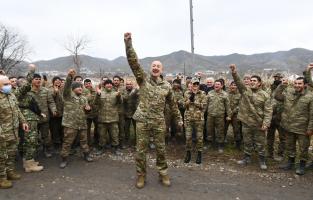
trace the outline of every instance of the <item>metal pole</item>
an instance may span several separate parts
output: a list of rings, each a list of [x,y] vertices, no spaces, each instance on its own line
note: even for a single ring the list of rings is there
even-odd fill
[[[193,18],[193,1],[191,0],[189,0],[190,6],[190,26],[191,42],[191,51],[192,55],[191,66],[191,73],[193,73],[194,63],[195,60],[194,55],[194,36],[193,21],[194,21]]]

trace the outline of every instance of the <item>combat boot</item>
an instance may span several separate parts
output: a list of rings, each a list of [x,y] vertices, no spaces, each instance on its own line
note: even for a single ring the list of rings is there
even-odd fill
[[[112,151],[113,154],[116,155],[120,154],[120,152],[118,148],[118,146],[113,146]]]
[[[218,153],[222,154],[223,152],[224,154],[224,144],[223,143],[219,143],[218,146]]]
[[[68,164],[67,159],[66,157],[63,157],[61,158],[62,160],[59,166],[61,169],[64,169],[67,165]]]
[[[202,152],[200,151],[198,151],[197,154],[196,164],[201,164],[202,162]]]
[[[265,170],[267,169],[267,166],[265,161],[265,157],[263,156],[259,156],[259,163],[260,169]]]
[[[16,172],[15,170],[10,170],[12,171],[7,171],[7,179],[10,180],[20,180],[21,179],[21,175]]]
[[[300,160],[299,166],[296,170],[296,174],[299,175],[304,175],[305,173],[305,171],[306,161],[302,160]]]
[[[236,149],[240,151],[241,149],[241,141],[237,141],[235,142],[236,144],[235,145]]]
[[[136,187],[139,189],[142,189],[145,185],[145,176],[143,175],[138,175],[136,183]]]
[[[171,185],[169,176],[167,175],[161,175],[160,173],[159,178],[160,180],[163,185],[169,187]]]
[[[27,173],[34,172],[38,172],[43,170],[43,166],[37,166],[36,163],[32,162],[32,160],[25,160],[23,164],[25,172]]]
[[[92,162],[93,161],[92,157],[91,157],[89,152],[85,152],[83,153],[84,155],[84,160],[87,162]]]
[[[9,180],[6,179],[8,178],[0,177],[0,189],[7,189],[13,187],[13,185],[11,181]]]
[[[52,156],[52,154],[48,147],[45,146],[43,149],[44,152],[44,156],[47,158],[51,158]]]
[[[189,163],[191,159],[191,151],[187,151],[186,154],[185,158],[184,163]]]
[[[287,163],[282,164],[278,167],[281,169],[286,170],[290,170],[294,168],[295,164],[295,158],[293,157],[289,157]]]
[[[251,156],[247,154],[245,154],[243,159],[238,161],[237,160],[237,164],[244,165],[250,164],[251,162]]]

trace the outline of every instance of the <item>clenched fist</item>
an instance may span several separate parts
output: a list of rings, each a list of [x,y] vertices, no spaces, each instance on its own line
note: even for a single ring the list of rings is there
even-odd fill
[[[232,64],[229,66],[232,73],[236,73],[237,68],[235,64]]]
[[[74,69],[70,69],[68,72],[68,75],[72,77],[73,79],[76,74],[76,71]]]
[[[129,32],[125,32],[127,33],[124,33],[124,40],[127,41],[131,39],[131,35],[133,35]]]

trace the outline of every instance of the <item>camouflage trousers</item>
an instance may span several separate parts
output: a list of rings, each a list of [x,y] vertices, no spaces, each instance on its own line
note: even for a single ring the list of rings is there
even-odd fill
[[[119,144],[122,144],[125,139],[125,118],[124,114],[119,114],[118,130]]]
[[[279,138],[279,141],[277,154],[281,156],[285,155],[284,154],[286,143],[286,137],[285,133],[279,124],[279,122],[272,121],[269,129],[267,135],[267,151],[269,156],[272,157],[274,152],[275,141],[275,137],[276,131],[277,130]]]
[[[185,121],[186,133],[186,149],[187,151],[191,151],[192,149],[192,133],[195,132],[196,136],[196,150],[198,151],[202,151],[203,149],[203,127],[204,121],[201,120],[197,121],[191,121],[187,120]]]
[[[265,148],[266,136],[266,132],[261,130],[260,128],[247,126],[246,124],[242,123],[242,129],[244,145],[244,153],[250,155],[256,150],[260,156],[265,156]]]
[[[100,123],[98,124],[99,134],[99,144],[102,148],[103,147],[106,145],[109,140],[109,139],[111,135],[112,143],[111,141],[112,146],[118,146],[119,144],[119,137],[118,126],[118,122],[113,122],[111,123]]]
[[[307,161],[309,156],[308,151],[310,144],[310,137],[306,135],[303,135],[289,132],[285,130],[284,129],[286,136],[286,156],[295,158],[297,156],[297,152],[296,143],[298,142],[300,154],[299,152],[299,160],[302,160]]]
[[[71,147],[76,137],[79,136],[80,140],[80,145],[82,152],[86,152],[85,153],[89,152],[89,147],[87,143],[87,130],[80,130],[64,127],[64,136],[61,153],[60,152],[61,157],[68,157],[71,149]]]
[[[231,125],[233,129],[234,139],[236,141],[240,141],[242,140],[242,136],[240,128],[240,122],[237,117],[237,115],[233,115],[231,119],[231,121],[226,121],[225,130],[225,137],[224,137],[226,140],[228,129],[229,129],[229,125]]]
[[[24,133],[24,140],[22,145],[23,149],[23,154],[25,159],[28,160],[34,159],[35,154],[37,149],[38,143],[38,131],[37,127],[38,123],[37,121],[30,121],[26,122],[28,123],[30,127],[30,131],[26,133]]]
[[[133,125],[134,129],[134,134],[136,138],[136,121],[134,119],[130,118],[127,118],[126,116],[125,121],[125,140],[128,141],[129,141],[130,137],[130,130],[131,124]]]
[[[224,143],[224,138],[225,124],[225,120],[224,115],[222,116],[217,117],[208,115],[207,118],[207,140],[212,142],[215,141],[220,144]]]
[[[0,135],[0,178],[6,177],[7,172],[12,171],[15,169],[15,161],[17,149],[17,141],[16,139],[12,140],[13,139],[7,140],[5,139],[7,138],[2,138]],[[12,133],[13,134],[17,135],[18,133],[17,129],[16,131],[12,131]],[[5,133],[7,134],[11,134],[11,133]]]
[[[136,159],[135,157],[136,165],[136,170],[138,175],[146,175],[146,155],[148,150],[148,146],[150,138],[152,135],[156,149],[156,165],[159,173],[163,175],[167,175],[168,167],[166,160],[165,136],[165,132],[166,126],[164,120],[148,120],[144,122],[137,122],[136,129]]]
[[[38,124],[38,130],[41,136],[41,138],[40,136],[41,142],[44,147],[45,148],[50,149],[51,147],[51,136],[49,128],[49,122],[44,122],[46,123],[42,123]]]

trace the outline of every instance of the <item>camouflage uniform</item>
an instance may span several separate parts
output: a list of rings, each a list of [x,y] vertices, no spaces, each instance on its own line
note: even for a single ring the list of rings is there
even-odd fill
[[[215,92],[217,91],[213,90],[208,93],[207,98],[207,124],[208,140],[210,141],[214,141],[214,139],[221,146],[224,142],[225,120],[225,112],[228,117],[231,117],[230,103],[229,100],[228,95],[225,91],[221,90],[220,92]]]
[[[78,96],[71,91],[71,87],[73,80],[71,76],[68,76],[65,83],[63,95],[64,103],[64,111],[63,115],[62,124],[64,127],[64,137],[62,147],[61,156],[64,158],[68,157],[72,145],[76,137],[79,136],[80,140],[80,144],[81,148],[84,153],[89,153],[89,147],[87,143],[87,127],[86,118],[85,107],[88,103],[87,99],[82,95]]]
[[[6,178],[8,172],[15,170],[15,161],[17,146],[17,136],[20,123],[26,123],[26,121],[20,110],[18,106],[18,102],[14,94],[5,94],[0,91],[0,128],[1,132],[0,133],[0,178]]]
[[[125,42],[126,47],[126,51],[128,62],[140,88],[140,99],[138,107],[133,118],[137,121],[136,154],[136,167],[138,175],[146,175],[146,155],[150,134],[152,134],[155,142],[157,155],[157,160],[156,164],[160,174],[163,175],[167,175],[167,170],[168,168],[165,156],[165,140],[164,136],[165,132],[165,125],[164,112],[165,104],[168,103],[175,117],[182,121],[176,102],[174,100],[170,84],[160,77],[156,80],[147,77],[147,75],[139,64],[137,56],[134,49],[133,50],[131,39]]]
[[[232,75],[240,93],[242,96],[239,107],[238,118],[242,123],[242,130],[244,142],[244,153],[247,155],[252,155],[255,146],[257,151],[260,156],[265,157],[265,142],[266,132],[260,129],[263,126],[269,127],[270,125],[272,114],[272,109],[270,95],[260,88],[261,89],[253,90],[245,86],[241,80],[237,73],[232,73]]]
[[[100,147],[104,148],[110,135],[111,135],[112,141],[112,146],[116,148],[119,144],[118,125],[119,119],[119,115],[118,110],[120,106],[119,106],[122,102],[121,97],[117,92],[113,91],[107,91],[106,89],[102,89],[101,95],[96,95],[95,102],[94,100],[94,105],[96,105],[99,110],[98,113],[98,125],[100,138],[99,145]]]
[[[119,104],[118,109],[119,120],[118,121],[119,144],[122,145],[125,139],[125,118],[123,103]],[[118,90],[121,94],[121,102],[122,102],[125,95],[125,87],[121,86],[117,87],[114,86],[113,89],[117,92]]]
[[[41,135],[42,143],[44,147],[45,150],[50,150],[51,148],[51,136],[49,128],[50,112],[52,113],[56,113],[57,111],[55,103],[52,94],[52,92],[48,89],[44,87],[41,87],[37,92],[34,88],[29,92],[33,94],[31,94],[39,105],[40,111],[41,109],[42,113],[46,115],[46,118],[40,117],[40,119],[38,123],[38,128],[39,132]]]
[[[176,102],[179,110],[182,117],[184,116],[184,94],[182,90],[183,89],[179,89],[175,90],[173,88],[173,95]],[[180,131],[178,126],[177,123],[175,116],[174,117],[171,113],[170,118],[171,136],[174,137]]]
[[[85,88],[83,92],[83,95],[87,98],[88,102],[92,109],[91,110],[87,115],[87,131],[88,145],[91,146],[93,142],[93,144],[97,145],[99,144],[99,140],[98,121],[98,110],[97,106],[93,104],[94,101],[96,97],[96,91],[94,88],[88,89]],[[94,125],[94,132],[93,137],[93,141],[92,143],[91,132],[91,128],[92,122]]]
[[[226,130],[225,139],[227,136],[227,131],[231,123],[233,130],[234,138],[236,142],[241,142],[242,138],[242,135],[240,129],[240,122],[238,119],[238,115],[239,107],[241,96],[239,92],[238,91],[232,92],[230,91],[228,94],[229,99],[230,103],[230,107],[232,115],[231,117],[231,121],[227,121],[226,124]]]
[[[188,103],[191,95],[193,94],[189,90],[184,98],[185,106],[186,110],[185,111],[184,118],[186,130],[186,150],[191,152],[192,148],[192,136],[193,130],[196,134],[197,142],[196,146],[196,150],[202,152],[203,144],[203,133],[204,117],[204,113],[207,103],[206,95],[201,91],[198,91],[195,95],[194,102],[192,102]]]
[[[128,141],[130,137],[130,126],[132,122],[134,129],[134,133],[136,137],[136,122],[133,118],[133,116],[138,106],[139,102],[139,90],[134,88],[135,89],[129,90],[131,91],[126,90],[123,103],[124,104],[125,114],[125,137],[126,141]]]
[[[294,89],[289,89],[284,92],[287,86],[281,85],[277,89],[275,95],[275,99],[283,103],[283,111],[281,117],[281,122],[280,124],[286,134],[286,154],[288,157],[295,158],[297,154],[296,153],[296,143],[298,140],[300,153],[299,159],[303,161],[308,161],[308,150],[310,143],[310,137],[305,134],[309,130],[313,130],[313,94],[309,90],[305,90],[301,93],[296,92]]]

